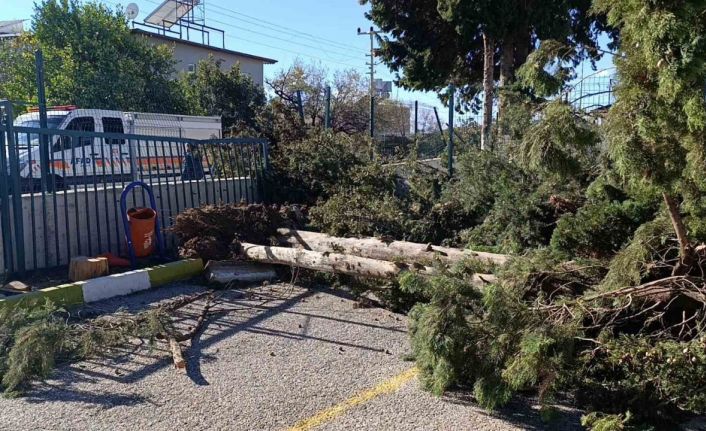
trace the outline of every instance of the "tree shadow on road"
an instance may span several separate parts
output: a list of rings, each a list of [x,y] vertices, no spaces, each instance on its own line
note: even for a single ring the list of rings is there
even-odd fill
[[[566,402],[555,405],[557,412],[556,417],[550,421],[543,421],[540,415],[537,400],[523,396],[516,396],[506,405],[495,411],[484,410],[478,405],[470,390],[457,390],[448,392],[442,397],[445,402],[473,407],[481,414],[500,419],[523,429],[534,431],[554,430],[563,431],[578,431],[584,429],[580,424],[581,411],[571,406]]]
[[[239,333],[245,332],[301,340],[308,340],[368,351],[388,352],[375,346],[311,335],[302,325],[299,331],[288,331],[266,327],[262,323],[277,315],[289,315],[302,318],[305,322],[311,319],[321,319],[328,322],[354,325],[373,330],[407,332],[403,329],[381,323],[366,322],[354,317],[329,316],[325,313],[291,309],[299,304],[305,304],[315,295],[335,292],[328,289],[304,289],[287,287],[279,291],[255,288],[251,290],[232,290],[222,291],[212,305],[212,309],[216,314],[210,317],[192,340],[189,347],[184,343],[184,356],[187,362],[187,376],[195,386],[209,386],[209,382],[200,369],[202,364],[218,360],[209,350],[214,345]],[[120,405],[132,405],[151,402],[148,398],[124,393],[132,390],[128,385],[141,381],[153,374],[172,367],[172,359],[169,349],[163,342],[149,347],[145,342],[110,350],[104,357],[86,360],[76,364],[62,366],[52,377],[51,384],[43,383],[36,385],[26,398],[28,402],[61,401],[100,405],[108,408]],[[137,312],[166,299],[174,299],[174,292],[169,293],[169,289],[158,289],[153,292],[124,298],[120,301],[108,301],[99,305],[102,314],[123,310]],[[178,330],[186,332],[193,325],[203,306],[203,300],[185,308],[172,318]],[[191,294],[203,290],[202,286],[186,285],[179,289],[179,294]],[[100,383],[107,380],[113,383],[107,385],[117,393],[104,394]]]
[[[172,359],[165,347],[145,348],[125,352],[115,355],[120,349],[112,350],[110,356],[85,361],[81,364],[65,365],[52,378],[50,383],[36,383],[24,399],[29,402],[61,401],[66,402],[78,402],[106,406],[133,405],[150,401],[143,397],[135,395],[103,394],[77,387],[98,384],[102,379],[121,384],[130,384],[140,381],[157,372],[172,365]],[[223,330],[215,330],[207,324],[199,331],[185,354],[187,361],[187,375],[195,385],[204,386],[210,384],[201,372],[200,366],[203,360],[212,360],[213,356],[202,353],[205,349],[240,332],[248,329],[284,311],[318,292],[306,290],[285,298],[279,298],[279,303],[257,309],[255,314],[241,322],[230,325],[219,325]],[[127,309],[133,311],[145,308],[145,304],[155,302],[169,297],[162,291],[142,301],[137,305],[125,300],[128,306],[113,304],[101,304],[101,309],[108,312]],[[224,304],[237,304],[232,301],[225,301]],[[236,291],[233,296],[239,297]],[[191,288],[188,293],[193,293]]]

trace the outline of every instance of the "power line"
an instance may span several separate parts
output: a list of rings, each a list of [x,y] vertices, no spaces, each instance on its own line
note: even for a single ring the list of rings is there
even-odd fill
[[[346,66],[351,68],[358,69],[362,69],[362,66],[358,66],[329,59],[325,59],[317,56],[300,52],[289,50],[279,47],[248,39],[237,36],[225,35],[226,38],[235,40],[239,39],[247,42],[263,46],[297,55],[319,60],[321,61],[334,63]]]
[[[292,44],[309,48],[316,49],[320,51],[329,53],[335,55],[337,55],[344,59],[354,59],[355,57],[348,55],[342,55],[340,52],[328,50],[323,48],[310,45],[295,41],[289,40],[254,30],[249,29],[235,26],[235,25],[212,19],[209,19],[209,21],[215,22],[223,25],[242,30],[259,35]]]
[[[303,52],[284,48],[280,46],[276,46],[238,36],[234,36],[229,34],[225,34],[225,38],[237,41],[239,40],[284,52],[325,62],[333,63],[356,69],[362,69],[361,66],[351,64],[336,60],[324,58]],[[123,6],[121,4],[115,1],[107,0],[101,0],[104,2],[119,6]],[[231,24],[223,23],[219,21],[211,20],[228,26],[232,26]],[[159,4],[149,0],[144,1],[154,4]],[[317,47],[313,47],[311,48],[320,49]],[[303,46],[309,46],[308,44]],[[354,57],[348,57],[352,59]]]
[[[347,49],[352,49],[361,52],[365,52],[362,49],[353,45],[346,44],[328,39],[298,30],[268,21],[226,8],[217,5],[213,5],[215,8],[227,11],[237,15],[243,16],[257,22],[254,23],[242,18],[226,15],[232,18],[253,24],[261,25],[264,24],[269,27],[281,32],[291,34],[296,34],[311,39],[311,40],[319,43],[323,42],[332,45]],[[281,29],[283,30],[277,30],[277,28]]]
[[[325,44],[339,51],[333,51],[325,49],[320,46],[313,46],[290,40],[274,36],[266,33],[260,32],[242,27],[238,27],[234,24],[228,23],[210,18],[208,20],[213,22],[254,33],[267,37],[289,43],[298,43],[304,46],[322,51],[330,52],[336,55],[347,56],[347,58],[352,58],[348,52],[343,53],[343,49],[349,51],[352,49],[361,52],[365,52],[361,48],[344,44],[287,27],[273,23],[223,7],[216,5],[208,5],[209,8],[213,7],[233,14],[247,17],[249,20],[225,13],[221,13],[221,15],[251,24],[265,27],[277,32],[298,37],[303,37],[319,44]],[[149,3],[159,5],[159,3],[152,0],[143,0]]]

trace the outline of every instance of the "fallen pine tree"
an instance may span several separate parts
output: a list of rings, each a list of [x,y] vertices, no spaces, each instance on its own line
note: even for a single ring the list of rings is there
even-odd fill
[[[29,307],[18,306],[0,308],[0,386],[7,397],[21,394],[32,381],[47,378],[58,363],[77,361],[106,355],[115,350],[124,350],[125,346],[140,345],[145,341],[151,345],[163,340],[169,345],[175,368],[184,372],[186,366],[181,343],[192,339],[207,322],[214,293],[210,290],[178,298],[148,310],[134,314],[125,312],[82,318],[58,307],[49,301]],[[205,304],[195,324],[186,332],[178,331],[173,322],[173,315],[183,308],[205,298]]]
[[[362,278],[394,280],[404,271],[412,271],[428,275],[436,274],[435,262],[449,267],[466,260],[473,261],[484,267],[504,264],[509,256],[405,241],[387,241],[372,237],[346,238],[295,229],[296,224],[302,224],[305,218],[298,206],[269,206],[258,204],[229,204],[189,209],[178,215],[171,230],[181,239],[180,253],[181,257],[200,257],[205,260],[244,259],[265,263],[298,267],[328,273],[340,274]],[[493,282],[494,276],[488,274],[472,275],[474,281],[480,286]],[[293,246],[289,247],[269,246],[274,242]]]
[[[247,243],[241,243],[238,248],[240,257],[257,262],[291,266],[329,273],[343,274],[357,277],[385,279],[395,279],[405,272],[413,272],[425,276],[431,276],[439,273],[435,268],[413,263],[393,262],[339,253],[313,251],[296,248],[265,246]],[[480,287],[495,281],[495,276],[488,274],[473,274],[474,284]]]
[[[421,371],[420,378],[425,387],[438,394],[457,388],[471,387],[480,405],[493,409],[507,403],[515,393],[529,391],[538,393],[543,412],[550,416],[556,399],[569,392],[587,412],[601,412],[584,416],[584,426],[595,429],[642,429],[637,425],[647,423],[658,429],[671,429],[694,413],[706,414],[706,281],[695,266],[691,275],[671,275],[675,263],[668,257],[676,254],[675,238],[664,239],[665,230],[638,232],[635,242],[618,256],[610,270],[603,260],[579,260],[568,262],[546,250],[515,259],[499,271],[497,281],[480,291],[455,273],[441,273],[427,278],[410,272],[400,275],[400,289],[412,293],[423,292],[427,299],[416,304],[410,312],[410,332],[414,356]],[[603,283],[625,273],[635,264],[644,265],[641,284],[601,287]],[[614,422],[625,428],[600,428],[605,424]],[[636,253],[635,246],[649,252],[645,254]]]
[[[321,233],[285,228],[278,228],[277,233],[281,242],[292,246],[320,252],[334,252],[381,260],[411,262],[426,265],[431,264],[435,259],[447,264],[454,264],[466,259],[475,259],[486,263],[502,265],[507,262],[508,256],[506,255],[453,248],[403,241],[392,240],[388,241],[372,237],[354,238],[337,237]]]

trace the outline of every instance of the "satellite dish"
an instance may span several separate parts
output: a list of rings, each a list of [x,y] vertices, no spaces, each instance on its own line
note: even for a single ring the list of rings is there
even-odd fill
[[[137,4],[133,3],[131,3],[127,5],[125,10],[125,14],[129,21],[130,20],[134,20],[137,16],[139,12],[139,8]]]

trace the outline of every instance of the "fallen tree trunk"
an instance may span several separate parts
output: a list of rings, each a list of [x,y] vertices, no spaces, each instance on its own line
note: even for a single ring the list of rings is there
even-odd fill
[[[399,259],[420,264],[429,264],[435,257],[445,263],[452,264],[467,258],[475,259],[496,264],[503,264],[509,259],[506,255],[436,246],[425,244],[402,241],[385,242],[376,238],[347,238],[335,237],[320,233],[284,228],[280,228],[277,232],[281,242],[292,246],[314,251],[343,253],[373,259],[393,261]]]
[[[174,368],[180,371],[185,372],[186,368],[186,362],[183,356],[183,352],[179,343],[174,337],[169,337],[168,341],[169,341],[170,348],[172,355],[174,366]]]
[[[437,271],[433,268],[417,264],[408,264],[337,253],[313,251],[296,248],[264,246],[246,243],[241,243],[239,252],[241,256],[250,260],[272,264],[289,265],[329,273],[335,273],[367,278],[394,279],[405,271],[414,271],[424,275],[434,275]],[[475,285],[482,286],[495,281],[494,275],[475,274],[473,281]]]

